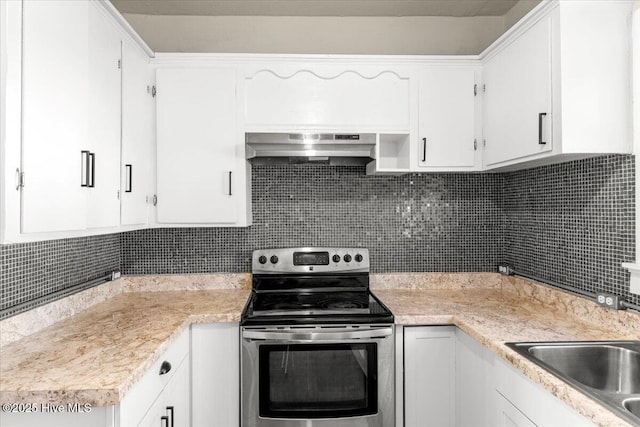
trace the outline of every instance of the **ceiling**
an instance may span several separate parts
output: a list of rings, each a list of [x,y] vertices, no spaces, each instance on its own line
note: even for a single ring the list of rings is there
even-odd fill
[[[501,16],[508,12],[519,0],[110,0],[122,14],[216,16],[361,16],[367,17],[402,16],[442,16],[463,17],[486,16]]]

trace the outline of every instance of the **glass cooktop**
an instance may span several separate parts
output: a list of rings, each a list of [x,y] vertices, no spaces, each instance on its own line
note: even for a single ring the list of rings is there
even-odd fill
[[[375,302],[369,296],[369,292],[334,292],[326,293],[322,293],[278,293],[256,294],[253,304],[253,310],[254,314],[259,315],[295,314],[302,311],[305,314],[316,313],[320,314],[339,313],[370,313],[370,301]]]

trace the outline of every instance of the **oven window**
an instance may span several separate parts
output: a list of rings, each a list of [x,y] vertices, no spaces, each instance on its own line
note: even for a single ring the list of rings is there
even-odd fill
[[[261,417],[286,418],[331,418],[370,415],[377,413],[377,354],[376,342],[363,344],[319,344],[261,345],[259,352],[259,404]]]

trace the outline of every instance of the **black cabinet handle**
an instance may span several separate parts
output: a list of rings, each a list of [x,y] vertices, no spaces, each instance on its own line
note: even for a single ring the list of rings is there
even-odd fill
[[[81,187],[88,187],[90,182],[89,169],[89,151],[85,150],[81,150]]]
[[[228,194],[230,196],[232,196],[232,171],[229,171],[228,174],[229,181]]]
[[[90,179],[88,187],[92,188],[95,187],[95,153],[90,153],[88,154],[89,158]]]
[[[132,191],[132,165],[130,164],[126,164],[125,167],[126,175],[125,180],[125,192],[127,193],[131,193]]]
[[[172,368],[171,364],[167,361],[163,361],[163,362],[161,365],[159,375],[163,375],[169,372],[170,372],[171,368]]]
[[[170,427],[174,427],[174,407],[172,406],[168,406],[167,405],[166,410],[168,414]]]
[[[168,418],[167,416],[161,416],[160,421],[161,419],[161,427],[169,427]]]
[[[538,121],[539,139],[539,144],[542,145],[546,144],[546,143],[543,139],[542,133],[543,129],[542,122],[543,124],[543,118],[548,114],[546,113],[539,113]]]
[[[87,150],[81,150],[81,187],[85,187],[92,188],[95,186],[95,154]]]
[[[427,140],[426,138],[422,138],[423,144],[423,153],[422,162],[426,162],[426,154],[427,144]]]

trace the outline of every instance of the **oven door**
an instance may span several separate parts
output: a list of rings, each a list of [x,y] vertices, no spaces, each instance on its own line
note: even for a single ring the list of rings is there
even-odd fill
[[[242,328],[242,413],[243,427],[300,426],[351,426],[384,427],[393,425],[394,409],[394,375],[393,326],[376,327],[372,326],[344,327],[273,328]]]

